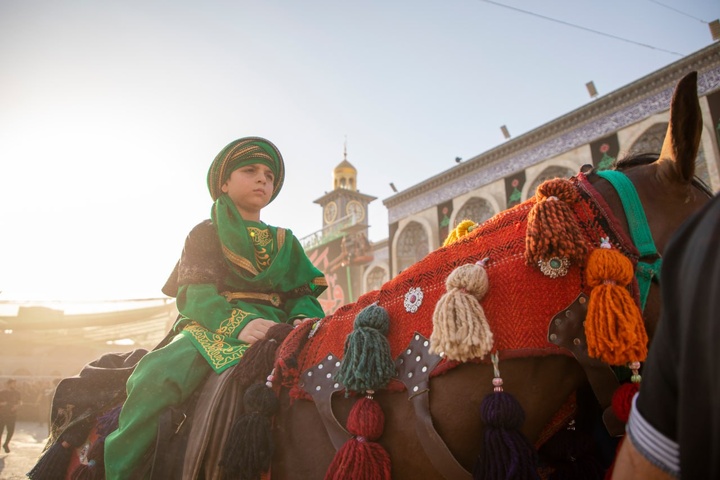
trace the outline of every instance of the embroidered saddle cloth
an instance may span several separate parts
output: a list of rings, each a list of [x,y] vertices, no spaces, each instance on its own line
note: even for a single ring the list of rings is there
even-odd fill
[[[569,353],[548,341],[548,327],[552,317],[572,303],[581,292],[589,293],[589,288],[585,285],[583,264],[571,264],[564,275],[553,278],[542,273],[537,265],[527,265],[524,255],[528,213],[535,203],[534,197],[510,209],[501,212],[479,226],[456,243],[436,250],[376,290],[363,295],[356,303],[346,305],[320,321],[311,337],[307,338],[308,328],[297,328],[280,351],[276,371],[286,386],[292,386],[291,397],[307,398],[306,394],[292,382],[297,374],[318,365],[329,353],[342,360],[345,338],[352,330],[355,317],[365,307],[375,302],[387,310],[390,317],[388,337],[393,358],[397,358],[410,342],[416,331],[429,339],[433,329],[432,319],[436,303],[446,291],[445,282],[449,274],[459,266],[488,258],[485,266],[489,281],[489,290],[481,302],[494,337],[493,351],[498,351],[501,358],[523,357]],[[609,237],[611,244],[637,264],[637,251],[628,236],[621,229],[605,202],[590,184],[583,173],[571,179],[581,198],[572,207],[589,251],[599,246],[601,237]],[[444,360],[435,370],[435,374],[445,371],[458,363]],[[402,384],[394,381],[388,388],[402,390]],[[637,284],[633,283],[633,293],[637,298]]]

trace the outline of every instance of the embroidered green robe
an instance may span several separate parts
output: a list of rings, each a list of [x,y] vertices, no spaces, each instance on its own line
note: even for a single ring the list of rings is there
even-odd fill
[[[176,293],[178,309],[181,315],[174,328],[191,339],[195,347],[218,374],[237,363],[249,345],[236,337],[251,320],[262,318],[278,322],[290,322],[299,318],[322,318],[324,313],[317,299],[327,285],[323,274],[312,265],[298,241],[289,230],[243,220],[238,217],[234,220],[241,222],[243,234],[233,246],[221,243],[215,223],[208,219],[196,226],[187,237],[181,259],[163,291],[170,296]],[[264,298],[233,298],[233,293],[241,297],[260,297]],[[238,250],[246,255],[237,255]]]

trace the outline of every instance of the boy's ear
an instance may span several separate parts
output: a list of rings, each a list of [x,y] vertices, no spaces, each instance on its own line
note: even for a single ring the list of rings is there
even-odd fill
[[[223,193],[227,193],[228,191],[228,181],[227,181],[221,186],[221,190]]]

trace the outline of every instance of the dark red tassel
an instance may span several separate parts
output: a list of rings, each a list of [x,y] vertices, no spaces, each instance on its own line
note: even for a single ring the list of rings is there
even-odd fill
[[[336,454],[325,476],[325,480],[343,480],[347,479],[360,480],[389,480],[391,476],[391,463],[389,455],[385,450],[376,440],[382,435],[384,427],[384,414],[379,404],[370,397],[363,397],[354,404],[349,414],[347,425],[347,429],[354,437],[347,441]]]
[[[283,386],[289,388],[294,387],[300,374],[297,359],[297,355],[309,338],[309,334],[316,322],[309,321],[305,321],[293,329],[277,351],[274,368],[277,382]]]
[[[223,469],[224,477],[239,480],[258,480],[262,473],[269,470],[274,448],[272,436],[270,418],[279,410],[279,402],[272,390],[261,384],[255,384],[248,388],[243,399],[245,412],[238,419],[234,425],[226,441],[220,465]]]
[[[482,452],[478,459],[473,472],[473,479],[478,480],[517,480],[538,479],[537,469],[537,455],[532,445],[520,430],[525,420],[525,413],[518,401],[511,395],[503,391],[495,391],[484,398],[481,404],[481,419],[485,425],[484,444]]]
[[[253,384],[260,383],[264,383],[267,376],[272,370],[275,359],[275,355],[279,346],[293,329],[293,325],[279,323],[269,329],[264,339],[258,341],[245,351],[242,359],[233,370],[232,375],[238,382],[241,388],[246,388]]]

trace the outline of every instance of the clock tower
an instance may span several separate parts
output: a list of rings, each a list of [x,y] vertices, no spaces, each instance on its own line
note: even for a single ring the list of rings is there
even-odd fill
[[[328,289],[318,298],[325,312],[330,314],[343,305],[356,300],[364,291],[363,275],[367,266],[374,258],[374,250],[368,239],[369,228],[368,217],[368,204],[377,198],[358,192],[357,170],[347,159],[347,148],[345,144],[343,159],[334,169],[332,175],[332,189],[313,202],[322,206],[323,228],[309,237],[309,242],[303,246],[308,252],[313,251],[319,253],[310,257],[318,259],[317,267],[324,273],[328,283]]]
[[[357,170],[347,159],[347,149],[345,145],[343,161],[333,169],[333,190],[313,202],[322,206],[323,212],[323,229],[337,223],[343,223],[337,226],[342,229],[353,227],[354,231],[366,230],[369,225],[367,212],[368,204],[377,198],[360,193],[357,188]]]

